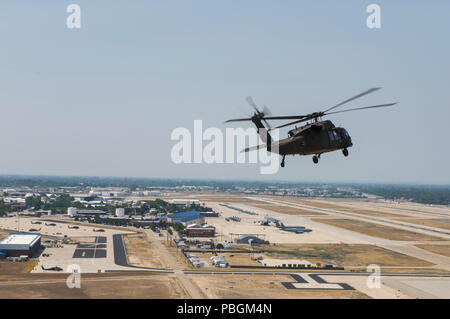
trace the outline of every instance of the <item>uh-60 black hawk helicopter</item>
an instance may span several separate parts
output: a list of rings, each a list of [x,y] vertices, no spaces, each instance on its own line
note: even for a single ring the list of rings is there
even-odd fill
[[[267,151],[277,153],[282,156],[281,168],[285,166],[285,159],[286,155],[312,155],[313,162],[317,164],[322,153],[342,150],[344,156],[348,156],[348,147],[353,146],[351,138],[345,128],[341,127],[337,127],[329,120],[322,120],[322,117],[333,114],[366,109],[388,107],[395,105],[396,103],[383,104],[377,105],[354,108],[329,112],[349,102],[378,90],[382,88],[371,88],[323,111],[313,113],[305,115],[283,116],[271,116],[270,112],[265,105],[261,113],[251,97],[247,97],[247,102],[254,108],[255,112],[251,118],[244,118],[228,120],[224,123],[247,121],[251,121],[256,125],[258,133],[262,140],[265,144],[258,145],[244,149],[242,152],[247,152],[267,147]],[[274,128],[277,129],[303,122],[311,121],[302,127],[291,129],[288,133],[289,137],[278,141],[273,141],[269,131],[272,130],[267,120],[296,120],[276,127]],[[263,121],[268,127],[264,126]]]

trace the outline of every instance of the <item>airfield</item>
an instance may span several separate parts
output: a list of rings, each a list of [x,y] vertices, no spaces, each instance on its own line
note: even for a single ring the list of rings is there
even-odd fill
[[[0,218],[0,236],[12,231],[38,229],[46,241],[64,241],[64,234],[71,241],[45,249],[44,253],[50,255],[23,263],[0,263],[0,298],[24,297],[23,291],[32,292],[26,296],[41,298],[198,298],[450,298],[450,211],[449,207],[369,200],[333,199],[301,199],[284,197],[197,193],[185,193],[184,198],[195,198],[219,213],[220,217],[206,217],[206,224],[216,226],[215,243],[228,243],[235,249],[247,249],[248,253],[223,252],[218,253],[234,267],[220,269],[209,264],[195,269],[164,230],[159,235],[148,229],[129,227],[116,227],[76,222],[62,216],[7,218]],[[301,258],[313,264],[335,264],[343,269],[263,269],[255,259],[256,254],[268,258]],[[80,289],[67,289],[65,269],[72,264],[80,266],[82,280]],[[235,244],[234,240],[241,234],[255,234],[270,244],[255,248]],[[312,231],[299,234],[283,230],[272,225],[262,225],[260,221],[268,218],[279,220],[286,226],[304,226]],[[380,266],[381,279],[379,288],[369,288],[367,281],[372,272],[366,272],[369,265]],[[213,254],[206,250],[195,254],[207,262]],[[65,270],[58,273],[41,269],[57,265]],[[236,215],[241,221],[229,220]],[[249,211],[253,214],[243,213],[239,210]]]

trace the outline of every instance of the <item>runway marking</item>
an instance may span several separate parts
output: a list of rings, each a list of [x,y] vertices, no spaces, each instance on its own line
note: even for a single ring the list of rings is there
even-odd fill
[[[304,289],[309,290],[307,289],[314,290],[320,289],[335,290],[355,290],[353,287],[345,283],[330,283],[325,280],[317,274],[302,275],[296,274],[289,274],[296,282],[280,282],[286,289]],[[309,281],[304,278],[304,277],[308,278],[309,276]]]
[[[107,250],[106,237],[102,236],[95,238],[95,243],[82,243],[78,244],[73,254],[72,258],[91,258],[93,262],[97,258],[106,258],[107,254]]]

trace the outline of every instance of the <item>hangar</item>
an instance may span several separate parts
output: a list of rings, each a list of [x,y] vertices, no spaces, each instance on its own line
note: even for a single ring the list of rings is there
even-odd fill
[[[193,199],[173,199],[169,202],[172,204],[176,205],[185,206],[200,205],[200,204],[199,200]]]
[[[200,212],[196,211],[188,211],[184,212],[179,212],[168,215],[167,217],[171,222],[176,223],[183,223],[184,225],[188,225],[196,223],[196,224],[200,224],[205,222],[205,221],[204,217],[200,215]]]
[[[264,244],[264,240],[254,235],[253,235],[247,234],[249,235],[243,235],[236,239],[236,243],[239,244],[247,244],[252,246],[255,245]]]
[[[41,233],[10,233],[7,238],[0,241],[0,252],[2,252],[8,257],[17,257],[26,255],[30,257],[37,254],[41,246]]]

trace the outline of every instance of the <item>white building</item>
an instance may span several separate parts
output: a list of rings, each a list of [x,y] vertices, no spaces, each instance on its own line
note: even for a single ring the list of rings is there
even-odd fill
[[[195,199],[172,199],[170,202],[171,204],[178,205],[190,206],[191,205],[199,205],[200,203],[200,201]]]
[[[116,208],[115,211],[115,216],[118,217],[124,217],[125,215],[125,209],[123,208]]]
[[[72,217],[77,214],[77,208],[73,207],[69,207],[67,210],[68,216],[71,217]]]
[[[291,259],[274,259],[268,258],[270,259],[263,259],[258,261],[263,265],[267,267],[271,267],[290,268],[308,268],[312,266],[312,265],[309,261],[305,260]]]
[[[40,250],[41,236],[39,233],[10,233],[8,237],[0,241],[0,252],[7,255],[9,257],[17,257],[26,255],[26,256],[30,257],[37,253]]]
[[[145,191],[144,194],[146,196],[154,196],[158,197],[161,196],[161,192],[159,191],[154,190],[152,191]]]

